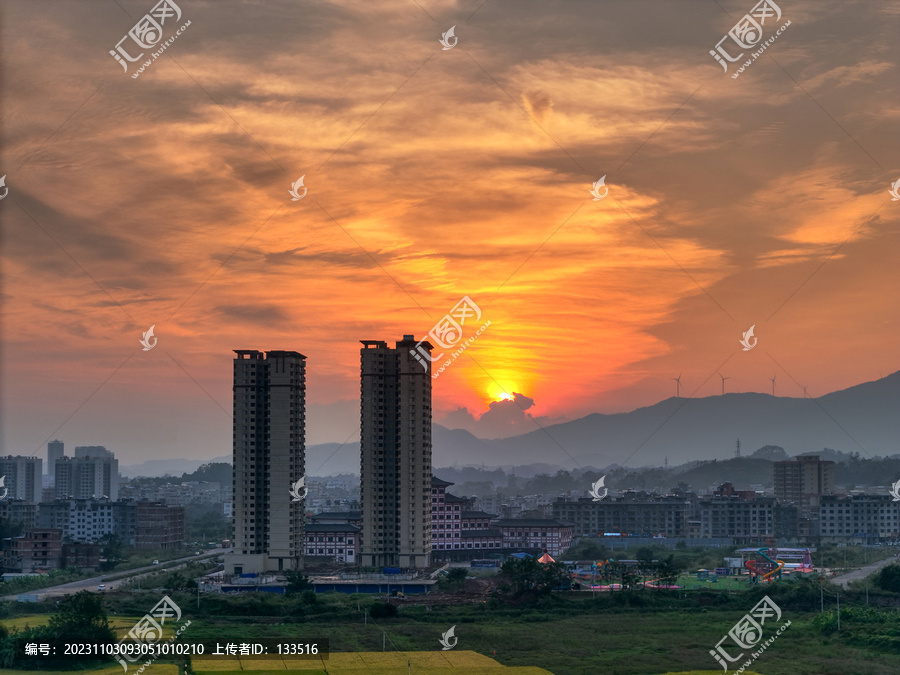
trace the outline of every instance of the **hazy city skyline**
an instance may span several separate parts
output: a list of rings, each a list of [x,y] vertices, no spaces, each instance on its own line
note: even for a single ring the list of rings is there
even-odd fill
[[[452,427],[476,425],[485,437],[523,433],[555,421],[632,410],[676,395],[702,397],[729,391],[770,393],[816,397],[900,371],[893,344],[898,327],[888,299],[900,280],[888,252],[898,250],[898,207],[887,190],[897,178],[895,53],[885,19],[898,13],[896,6],[780,2],[792,25],[749,71],[733,81],[707,53],[752,3],[573,3],[561,6],[434,2],[427,9],[399,0],[368,6],[236,3],[180,4],[191,25],[137,80],[126,75],[108,52],[152,3],[80,4],[49,14],[31,2],[7,2],[2,45],[6,121],[1,173],[5,174],[3,270],[2,453],[44,456],[47,440],[107,445],[125,465],[153,459],[226,456],[230,450],[232,348],[296,350],[308,356],[308,444],[359,438],[359,339],[424,336],[464,295],[473,298],[492,325],[434,382],[434,422]],[[454,24],[458,44],[446,51],[437,40]],[[157,343],[145,352],[138,341],[152,325]],[[288,191],[302,175],[307,193],[296,202]],[[603,175],[608,193],[596,202],[590,190]],[[757,344],[746,352],[739,341],[752,325]],[[517,392],[520,402],[496,403]]]

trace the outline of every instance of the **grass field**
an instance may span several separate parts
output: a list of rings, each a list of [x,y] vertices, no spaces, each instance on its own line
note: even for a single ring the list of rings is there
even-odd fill
[[[373,620],[362,609],[374,607],[372,597],[326,594],[306,600],[253,594],[238,598],[203,598],[200,613],[188,609],[194,596],[175,597],[192,623],[183,636],[189,641],[216,640],[240,643],[268,637],[296,641],[328,640],[331,655],[327,661],[193,658],[193,668],[197,673],[253,672],[346,673],[402,673],[409,658],[410,673],[489,672],[487,664],[462,666],[462,657],[494,660],[501,666],[529,668],[518,673],[641,675],[723,672],[708,653],[765,592],[772,595],[791,624],[752,665],[753,671],[765,675],[890,675],[900,674],[900,639],[890,637],[879,617],[851,616],[854,603],[859,612],[868,611],[862,598],[847,592],[840,597],[844,621],[841,632],[824,632],[818,622],[820,594],[816,585],[780,582],[747,592],[715,593],[723,586],[708,583],[705,591],[642,591],[603,593],[574,592],[551,597],[537,605],[516,606],[494,602],[428,606],[397,601],[399,616]],[[143,606],[145,600],[124,595],[114,606],[121,614],[109,616],[121,635],[137,621],[132,606]],[[3,620],[6,626],[38,625],[49,618],[46,614]],[[453,625],[459,647],[442,652],[439,639]],[[152,665],[153,671],[164,675],[164,662]]]

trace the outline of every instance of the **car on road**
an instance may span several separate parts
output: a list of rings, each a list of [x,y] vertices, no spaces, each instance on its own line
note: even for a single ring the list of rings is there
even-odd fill
[[[153,560],[152,563],[153,565],[157,565],[159,564],[159,560]]]
[[[201,552],[200,551],[196,551],[195,554],[197,556],[201,555]]]
[[[98,592],[106,591],[105,590],[105,586],[104,584],[100,584],[97,588]]]

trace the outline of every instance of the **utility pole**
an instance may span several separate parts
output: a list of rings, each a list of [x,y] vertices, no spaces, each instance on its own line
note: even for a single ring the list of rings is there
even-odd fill
[[[839,632],[840,628],[840,602],[839,604],[840,597],[838,593],[837,598],[837,629]]]
[[[386,634],[383,630],[383,652],[386,651],[386,647],[385,649],[386,643]]]
[[[820,613],[824,613],[824,589],[821,585],[820,588]]]

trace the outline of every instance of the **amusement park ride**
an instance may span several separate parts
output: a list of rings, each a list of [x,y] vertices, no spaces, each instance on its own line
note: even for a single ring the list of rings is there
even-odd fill
[[[751,583],[758,583],[761,581],[766,584],[774,579],[781,579],[781,571],[785,565],[785,561],[770,557],[769,553],[777,556],[777,549],[773,549],[771,542],[767,542],[767,547],[758,549],[758,553],[765,561],[749,560],[744,564],[751,573]]]
[[[774,539],[766,539],[767,546],[757,550],[758,555],[764,560],[749,560],[745,562],[745,566],[751,573],[750,583],[767,583],[781,578],[783,569],[785,574],[791,571],[808,572],[813,570],[809,549],[779,549],[774,547]]]

